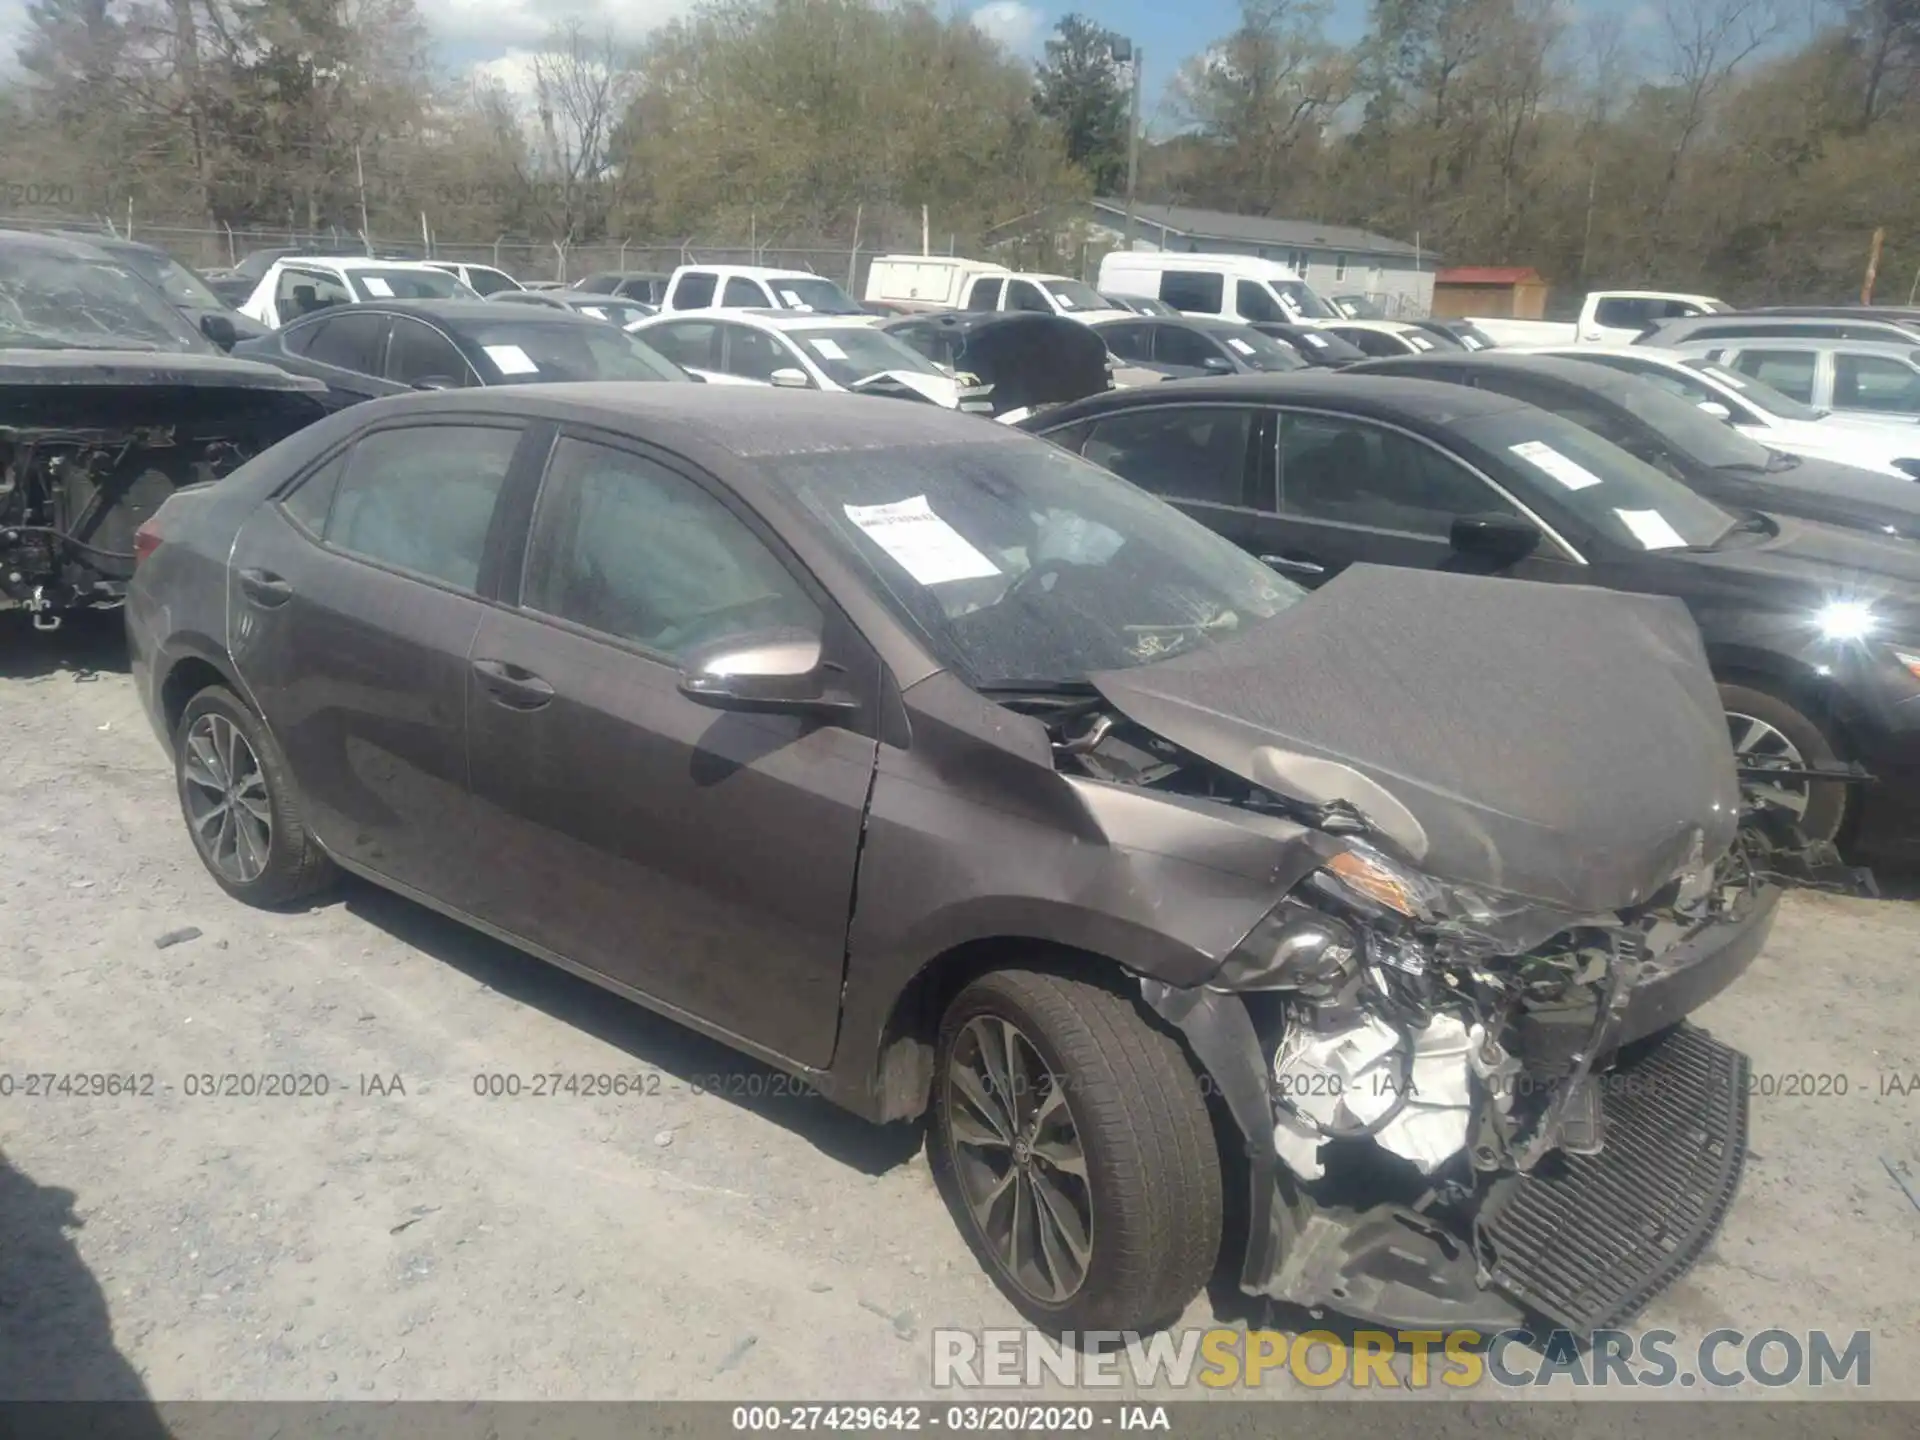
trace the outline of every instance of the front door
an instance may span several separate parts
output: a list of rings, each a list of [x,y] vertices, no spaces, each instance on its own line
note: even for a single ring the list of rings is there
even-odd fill
[[[709,481],[671,458],[572,436],[556,445],[537,506],[518,608],[489,609],[473,646],[467,701],[482,920],[801,1064],[826,1065],[833,1054],[858,845],[878,747],[870,717],[850,724],[705,709],[679,694],[680,660],[699,647],[773,634],[817,636],[855,694],[876,693],[879,662],[842,616]]]
[[[1287,577],[1312,587],[1359,562],[1451,570],[1484,570],[1484,564],[1455,552],[1449,539],[1454,519],[1465,517],[1531,518],[1480,475],[1424,439],[1380,423],[1331,412],[1285,411],[1264,414],[1255,450],[1259,466],[1249,527],[1232,537]],[[1578,568],[1549,537],[1538,552],[1499,573],[1540,580],[1570,580]]]
[[[456,904],[471,871],[466,841],[470,829],[464,730],[469,651],[480,622],[494,512],[523,434],[519,424],[414,423],[372,431],[304,476],[276,502],[256,509],[238,535],[230,569],[229,642],[242,682],[287,756],[311,830],[335,856]]]

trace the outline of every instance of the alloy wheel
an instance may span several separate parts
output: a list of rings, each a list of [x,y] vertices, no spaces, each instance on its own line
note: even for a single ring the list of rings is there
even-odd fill
[[[1014,1284],[1042,1305],[1057,1306],[1069,1299],[1084,1285],[1092,1255],[1094,1227],[1086,1156],[1068,1104],[1064,1082],[1051,1072],[1031,1040],[1014,1024],[996,1015],[977,1015],[953,1039],[945,1078],[950,1156],[964,1202],[997,1264]]]
[[[184,738],[183,800],[192,833],[218,875],[233,884],[247,884],[260,877],[268,862],[273,834],[272,811],[264,774],[257,756],[237,726],[221,713],[207,712],[195,719]]]
[[[1794,769],[1807,768],[1800,749],[1782,732],[1767,722],[1751,716],[1727,712],[1729,733],[1736,758],[1743,767]],[[1765,787],[1770,797],[1797,817],[1804,817],[1811,801],[1810,782],[1796,779],[1784,779]]]

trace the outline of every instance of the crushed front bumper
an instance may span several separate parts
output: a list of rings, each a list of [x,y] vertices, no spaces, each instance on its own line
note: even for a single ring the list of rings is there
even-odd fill
[[[1747,1149],[1746,1057],[1681,1021],[1743,974],[1766,943],[1781,896],[1769,890],[1736,922],[1714,927],[1669,951],[1636,987],[1616,1032],[1612,1069],[1596,1067],[1604,1142],[1595,1154],[1552,1153],[1529,1173],[1485,1177],[1470,1198],[1418,1211],[1402,1203],[1325,1204],[1310,1198],[1274,1151],[1268,1056],[1244,1003],[1235,995],[1146,984],[1142,995],[1163,1017],[1181,1029],[1246,1139],[1250,1201],[1241,1288],[1252,1295],[1396,1329],[1468,1328],[1488,1332],[1543,1323],[1580,1332],[1622,1324],[1689,1267],[1711,1243],[1736,1189]]]

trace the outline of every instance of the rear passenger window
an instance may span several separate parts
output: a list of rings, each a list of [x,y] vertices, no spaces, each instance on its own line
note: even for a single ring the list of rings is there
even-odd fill
[[[354,445],[327,519],[324,536],[328,544],[353,555],[392,566],[469,591],[477,590],[482,558],[495,504],[505,481],[522,432],[518,428],[454,425],[420,425],[373,432]]]
[[[1732,368],[1806,404],[1812,404],[1818,358],[1815,352],[1748,350],[1738,354],[1732,362]]]
[[[1221,406],[1187,408],[1160,405],[1098,422],[1082,450],[1084,457],[1165,498],[1235,506],[1245,504],[1245,474],[1251,411]]]
[[[784,564],[734,514],[695,484],[638,455],[583,441],[563,439],[555,449],[536,516],[528,562],[524,608],[574,622],[674,659],[699,646],[737,638],[822,633],[824,617]]]
[[[301,481],[281,502],[285,512],[315,538],[323,537],[334,496],[347,464],[347,451],[342,453]]]
[[[1222,312],[1225,281],[1221,273],[1178,271],[1165,271],[1160,278],[1159,298],[1177,310],[1217,315]]]

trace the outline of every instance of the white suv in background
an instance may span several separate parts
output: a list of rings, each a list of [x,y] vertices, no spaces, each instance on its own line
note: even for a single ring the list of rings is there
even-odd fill
[[[475,299],[482,298],[452,272],[426,262],[384,260],[371,257],[286,257],[273,262],[239,311],[244,315],[274,330],[304,315],[333,306],[396,299]]]
[[[709,383],[868,393],[909,392],[947,408],[960,408],[960,388],[956,379],[903,342],[871,325],[871,317],[760,309],[678,313],[664,312],[629,327],[627,332]]]
[[[1785,453],[1835,462],[1920,481],[1920,423],[1829,413],[1799,401],[1759,379],[1733,371],[1710,356],[1642,346],[1608,347],[1581,345],[1530,352],[1591,362],[1649,381],[1691,401],[1761,443]]]
[[[875,320],[835,282],[810,272],[763,267],[684,265],[672,272],[660,306],[662,313],[716,309],[783,310],[815,314],[860,317],[865,324]]]

